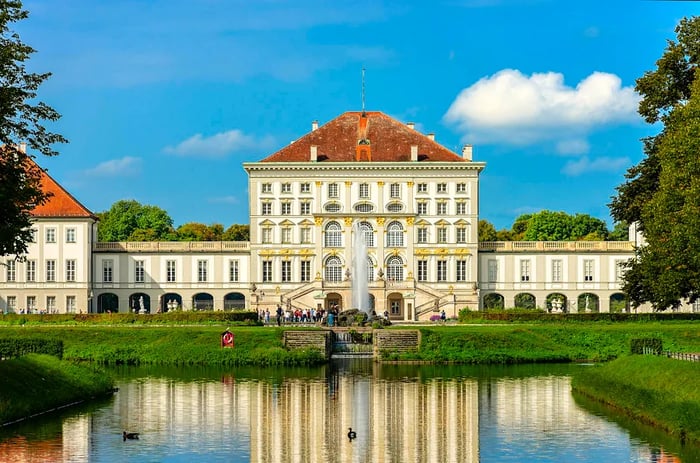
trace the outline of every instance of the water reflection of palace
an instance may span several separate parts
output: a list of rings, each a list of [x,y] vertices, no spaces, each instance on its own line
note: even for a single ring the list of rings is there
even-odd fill
[[[250,460],[255,462],[278,461],[298,462],[331,461],[343,462],[368,461],[479,462],[477,382],[472,380],[386,382],[347,376],[335,376],[327,382],[311,382],[304,380],[288,380],[279,385],[262,382],[237,382],[227,377],[220,383],[178,383],[166,380],[154,380],[147,383],[133,382],[122,386],[112,406],[122,419],[124,429],[138,429],[149,436],[149,440],[162,439],[162,445],[177,445],[178,439],[171,434],[186,429],[185,439],[198,442],[215,442],[233,435],[249,439]],[[357,431],[357,438],[351,444],[346,436],[349,426]]]

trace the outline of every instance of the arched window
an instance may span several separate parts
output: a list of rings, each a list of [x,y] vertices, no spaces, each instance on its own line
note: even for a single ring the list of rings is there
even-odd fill
[[[403,246],[403,228],[399,222],[393,222],[388,225],[387,230],[387,247],[399,247]]]
[[[338,282],[342,281],[342,264],[340,258],[334,256],[327,258],[325,266],[325,280],[331,282]]]
[[[366,222],[360,222],[359,227],[362,232],[364,239],[365,245],[368,247],[374,247],[374,235],[372,227],[370,223]]]
[[[338,222],[331,222],[327,224],[325,231],[325,247],[342,247],[342,228]]]
[[[371,258],[368,255],[367,260],[367,281],[370,282],[374,281],[374,264]]]
[[[403,262],[401,258],[397,256],[394,256],[388,259],[387,266],[387,279],[390,281],[403,281]]]

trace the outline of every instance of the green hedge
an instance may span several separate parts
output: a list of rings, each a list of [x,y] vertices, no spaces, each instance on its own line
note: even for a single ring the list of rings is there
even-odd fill
[[[63,358],[63,342],[60,340],[32,337],[28,338],[0,338],[0,359],[4,359],[17,358],[32,353],[52,355],[59,358]]]
[[[530,323],[537,322],[616,322],[644,322],[667,321],[700,321],[700,313],[685,313],[663,312],[639,313],[550,313],[540,309],[514,309],[478,311],[474,311],[467,309],[462,309],[459,313],[459,321],[463,323],[486,322],[526,322]]]
[[[66,325],[78,325],[82,324],[97,325],[121,325],[128,324],[151,325],[184,324],[224,324],[228,323],[234,325],[259,325],[257,312],[248,311],[234,311],[230,312],[218,311],[172,311],[172,312],[152,314],[116,313],[105,314],[40,314],[32,315],[8,314],[0,317],[0,324],[11,325],[55,324]]]

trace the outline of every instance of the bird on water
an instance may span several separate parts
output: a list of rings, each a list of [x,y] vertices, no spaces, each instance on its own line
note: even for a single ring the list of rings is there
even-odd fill
[[[123,441],[130,440],[138,440],[139,438],[139,433],[133,432],[129,432],[123,431]]]
[[[356,432],[352,430],[351,426],[347,434],[349,440],[351,441],[357,437]]]

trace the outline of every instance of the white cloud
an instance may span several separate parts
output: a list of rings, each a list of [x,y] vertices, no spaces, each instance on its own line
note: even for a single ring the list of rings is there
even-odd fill
[[[140,158],[126,156],[122,158],[106,161],[99,164],[95,167],[84,171],[85,176],[117,177],[118,176],[134,176],[140,174],[142,162]]]
[[[213,203],[234,204],[240,204],[241,202],[239,198],[235,196],[229,195],[230,196],[226,196],[209,198],[208,202]]]
[[[216,134],[209,137],[205,137],[198,133],[174,146],[169,146],[164,148],[164,152],[180,156],[213,157],[223,157],[236,151],[268,149],[272,147],[274,143],[273,138],[268,136],[260,139],[245,134],[241,131],[236,129]]]
[[[564,140],[557,142],[556,147],[556,151],[561,154],[570,155],[576,155],[588,153],[590,149],[590,145],[586,140],[578,139],[572,139],[570,140]]]
[[[557,142],[571,140],[584,140],[586,135],[599,126],[636,122],[639,118],[636,112],[640,96],[634,92],[633,87],[622,87],[620,78],[613,74],[596,72],[583,79],[575,88],[565,85],[563,74],[554,72],[538,73],[526,76],[517,70],[505,69],[491,76],[484,77],[471,86],[461,91],[444,116],[444,120],[463,132],[463,141],[474,143],[501,143],[525,145],[547,140]]]
[[[589,172],[614,172],[622,170],[631,165],[631,161],[628,157],[618,158],[603,157],[591,160],[586,155],[577,160],[567,162],[562,169],[562,173],[569,176],[577,176]]]

